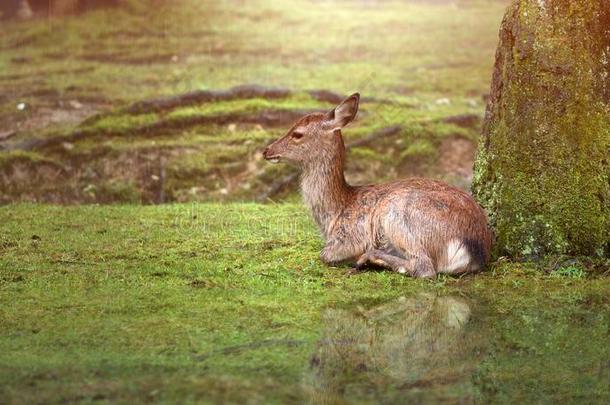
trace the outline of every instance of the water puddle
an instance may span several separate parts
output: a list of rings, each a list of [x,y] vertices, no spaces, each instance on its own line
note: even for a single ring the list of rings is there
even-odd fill
[[[600,297],[585,297],[569,306],[555,307],[552,301],[540,306],[535,300],[523,306],[516,304],[514,310],[507,312],[483,299],[425,293],[409,297],[403,297],[378,305],[356,305],[347,309],[329,308],[322,315],[321,335],[312,354],[303,382],[305,396],[313,403],[397,403],[440,402],[459,403],[512,401],[516,398],[527,402],[561,400],[603,402],[610,397],[610,324],[607,306],[598,306]]]
[[[454,396],[464,399],[472,397],[472,384],[469,377],[475,368],[480,341],[471,326],[473,314],[472,303],[463,297],[449,296],[438,297],[432,294],[422,294],[409,298],[404,297],[366,309],[360,306],[354,310],[340,309],[327,309],[323,315],[323,333],[311,358],[310,369],[305,385],[312,402],[336,402],[346,398],[390,401],[395,400],[439,399]]]

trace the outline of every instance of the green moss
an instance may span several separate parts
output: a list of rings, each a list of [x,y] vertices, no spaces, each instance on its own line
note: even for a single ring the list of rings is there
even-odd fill
[[[16,150],[14,151],[0,151],[0,167],[7,167],[15,163],[19,162],[28,164],[45,163],[57,165],[57,162],[37,152],[29,151]]]
[[[98,185],[89,185],[83,189],[83,193],[89,196],[92,200],[104,203],[120,202],[129,203],[142,203],[142,196],[136,185],[133,181],[128,181],[117,179],[110,179],[112,180],[102,182]]]
[[[558,3],[556,13],[547,14],[537,1],[519,1],[509,11],[503,30],[513,30],[516,42],[512,44],[507,33],[500,45],[502,53],[495,80],[503,85],[498,101],[493,104],[475,166],[474,189],[476,196],[487,209],[497,233],[499,253],[512,255],[577,254],[602,255],[610,239],[610,212],[609,167],[607,163],[607,152],[610,145],[610,107],[602,102],[597,83],[604,78],[600,74],[601,56],[591,53],[587,44],[600,38],[589,38],[587,30],[582,28],[586,21],[596,25],[594,13],[594,0],[582,2]],[[515,31],[512,24],[519,25],[519,32]]]
[[[303,97],[302,95],[286,99],[279,100],[259,99],[248,99],[206,103],[197,106],[178,108],[170,112],[167,116],[169,120],[178,120],[186,118],[199,116],[206,117],[221,116],[224,114],[233,114],[237,115],[242,114],[259,112],[266,109],[304,110],[307,109],[324,109],[328,108],[328,104],[315,101],[308,97]]]
[[[432,125],[428,132],[431,132],[437,137],[442,139],[448,137],[452,136],[456,137],[463,137],[469,139],[478,139],[478,134],[476,130],[477,129],[460,127],[456,125],[440,123],[436,123]]]
[[[338,388],[337,398],[347,402],[435,401],[468,402],[495,403],[518,399],[523,403],[574,402],[609,402],[608,377],[610,309],[608,277],[579,274],[580,263],[562,264],[547,276],[544,264],[500,262],[478,276],[420,281],[389,272],[371,271],[348,278],[345,267],[327,267],[318,260],[322,243],[311,219],[302,204],[194,204],[153,206],[64,206],[21,204],[0,207],[0,397],[8,403],[87,401],[130,402],[223,402],[297,403],[327,399],[334,393],[319,388]],[[457,299],[467,322],[461,330],[449,329],[425,311],[435,307],[441,317],[455,307],[445,305]],[[396,375],[419,383],[417,389],[405,390]],[[369,357],[373,362],[352,361]],[[421,356],[433,348],[430,358]]]
[[[400,157],[402,161],[402,159],[414,157],[426,157],[431,156],[436,154],[436,148],[433,143],[426,139],[419,139],[414,142],[410,143],[403,152],[402,151]]]
[[[349,158],[355,161],[371,163],[372,162],[380,162],[386,164],[394,160],[391,154],[381,154],[373,149],[361,147],[356,148],[352,148],[349,153]]]
[[[125,114],[111,114],[104,116],[85,126],[82,130],[90,132],[93,134],[97,133],[108,134],[126,134],[135,132],[141,127],[152,124],[158,121],[159,117],[155,114],[152,113],[148,114],[135,115]]]
[[[573,265],[569,265],[571,266],[562,267],[552,272],[551,275],[555,277],[564,277],[580,279],[585,277],[585,273],[583,269],[579,266]]]

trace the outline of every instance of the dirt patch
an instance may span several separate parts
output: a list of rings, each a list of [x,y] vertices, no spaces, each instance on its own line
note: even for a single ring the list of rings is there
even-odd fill
[[[472,141],[461,137],[451,137],[444,140],[441,144],[439,150],[438,166],[443,175],[460,177],[470,182],[472,179],[473,166],[476,147]]]
[[[179,57],[173,53],[158,54],[135,56],[130,53],[115,53],[101,54],[97,53],[95,54],[85,54],[81,56],[81,59],[88,61],[117,64],[134,65],[146,65],[164,63],[170,63]]]
[[[64,124],[77,124],[100,111],[95,105],[85,105],[73,100],[74,104],[80,106],[77,108],[52,108],[44,107],[36,109],[26,121],[18,122],[15,126],[15,130],[20,131],[26,131],[45,128],[51,125]]]
[[[12,49],[26,47],[24,46],[29,46],[34,44],[45,37],[45,34],[41,33],[34,33],[36,34],[25,35],[18,39],[9,43],[0,49]]]
[[[18,115],[0,118],[0,124],[8,129],[4,132],[6,136],[0,136],[0,149],[16,149],[12,146],[5,142],[14,136],[20,133],[35,131],[63,125],[74,126],[78,125],[88,118],[94,116],[107,108],[108,106],[94,103],[85,103],[75,99],[53,102],[46,106],[32,107],[29,105],[25,105],[25,111]],[[26,143],[35,140],[29,139]]]
[[[24,94],[19,94],[17,89],[10,91],[15,94],[10,98],[6,97],[0,97],[0,103],[5,103],[2,107],[6,112],[0,115],[0,127],[5,128],[3,132],[15,134],[37,130],[47,130],[56,126],[76,126],[96,115],[111,108],[111,102],[96,95],[94,87],[86,88],[71,86],[62,91],[41,86]],[[4,141],[9,137],[0,136],[0,143]],[[0,150],[8,146],[0,144]],[[33,100],[23,103],[19,100]],[[81,94],[86,91],[92,94]]]
[[[13,201],[24,201],[68,204],[73,203],[111,203],[119,201],[137,203],[154,203],[158,201],[162,185],[160,173],[165,151],[154,148],[132,152],[117,153],[101,148],[87,157],[79,156],[66,157],[60,165],[49,161],[24,161],[17,159],[13,162],[4,165],[0,171],[0,203],[7,203]]]
[[[321,89],[319,90],[312,90],[308,92],[315,100],[337,104],[339,103],[346,97],[344,96],[325,89]]]
[[[451,116],[444,119],[443,118],[443,122],[455,125],[464,128],[474,128],[480,125],[482,121],[482,117],[477,114],[458,114],[460,115]]]
[[[93,67],[81,67],[83,68],[65,69],[43,70],[35,72],[15,74],[0,75],[0,81],[13,81],[31,78],[32,77],[48,77],[64,75],[74,75],[92,72],[96,69]]]
[[[7,203],[17,201],[28,201],[35,202],[40,201],[41,195],[44,195],[44,201],[56,201],[63,192],[59,188],[47,189],[50,185],[55,186],[62,183],[64,180],[65,171],[62,167],[46,162],[40,162],[34,163],[25,162],[16,162],[8,167],[4,167],[0,172],[0,203]]]

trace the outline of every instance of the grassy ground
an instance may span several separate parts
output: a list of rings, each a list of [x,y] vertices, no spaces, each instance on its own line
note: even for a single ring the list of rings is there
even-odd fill
[[[182,0],[146,6],[147,2],[130,2],[128,7],[91,12],[78,17],[5,23],[0,45],[0,144],[0,201],[95,202],[148,202],[165,201],[265,199],[271,179],[290,173],[288,168],[272,169],[259,160],[263,145],[283,133],[300,110],[331,109],[332,103],[315,99],[306,91],[321,88],[343,95],[359,90],[365,98],[359,120],[345,135],[353,141],[388,126],[400,125],[400,132],[352,151],[348,169],[351,181],[364,183],[411,175],[431,175],[468,188],[473,156],[484,103],[482,96],[487,92],[504,1],[410,2],[311,1],[279,2],[202,1]],[[256,98],[176,106],[168,111],[138,114],[128,113],[123,108],[136,101],[206,89],[224,89],[248,83],[290,89],[292,94],[278,99]],[[288,118],[272,124],[259,118],[264,113],[288,114]],[[446,119],[463,114],[475,118],[461,124]],[[57,143],[33,145],[32,140],[55,138]],[[295,187],[291,185],[276,197],[287,196]]]
[[[507,402],[518,398],[523,401],[604,402],[610,400],[610,300],[610,287],[605,276],[591,274],[571,262],[546,267],[546,272],[516,263],[498,263],[485,274],[460,279],[442,278],[430,283],[383,272],[371,272],[347,278],[344,268],[328,268],[317,260],[321,242],[301,205],[197,204],[160,206],[64,207],[14,204],[0,209],[3,230],[0,241],[0,382],[2,403],[94,401],[241,402],[385,402],[425,400]],[[465,325],[458,328],[448,313]]]
[[[501,261],[479,276],[423,282],[384,272],[370,272],[348,278],[345,268],[329,268],[318,261],[321,242],[301,204],[200,203],[155,206],[117,205],[64,206],[17,204],[0,206],[0,403],[118,402],[313,403],[480,402],[610,402],[610,291],[606,264],[563,260],[535,265]],[[309,90],[324,89],[341,95],[360,90],[364,97],[357,122],[344,133],[348,144],[397,125],[390,135],[350,149],[347,179],[358,184],[416,174],[432,175],[468,189],[475,142],[489,79],[504,1],[299,1],[291,2],[179,0],[148,5],[135,1],[122,9],[101,10],[63,20],[3,21],[0,49],[0,202],[35,201],[70,203],[249,200],[267,196],[274,181],[292,172],[288,168],[263,164],[258,153],[267,142],[281,134],[298,113],[334,106]],[[245,97],[177,105],[148,111],[130,109],[131,103],[198,90],[223,89],[248,83],[288,89],[281,97]],[[292,197],[290,185],[270,198]]]

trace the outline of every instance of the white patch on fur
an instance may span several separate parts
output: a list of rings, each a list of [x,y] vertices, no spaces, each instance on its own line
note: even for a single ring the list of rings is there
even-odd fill
[[[440,271],[444,273],[452,273],[463,269],[469,265],[471,259],[469,254],[466,248],[460,240],[455,239],[450,241],[447,247],[447,261],[444,267]]]
[[[399,267],[398,269],[398,273],[403,274],[407,273],[406,272],[406,268],[404,267]]]

